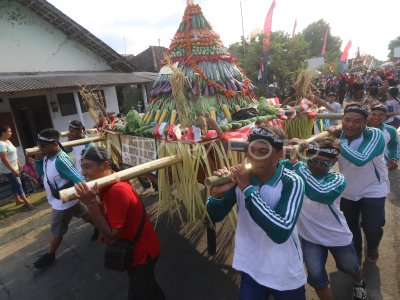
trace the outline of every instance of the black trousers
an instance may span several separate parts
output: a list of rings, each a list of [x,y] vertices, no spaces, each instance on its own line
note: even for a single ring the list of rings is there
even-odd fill
[[[162,290],[158,284],[156,280],[154,270],[158,257],[153,260],[148,255],[147,260],[145,265],[140,265],[128,270],[129,281],[129,285],[128,300],[165,300],[165,296]]]

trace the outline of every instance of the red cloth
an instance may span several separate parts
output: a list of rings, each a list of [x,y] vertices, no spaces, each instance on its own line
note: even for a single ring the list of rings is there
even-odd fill
[[[345,47],[343,52],[340,58],[340,61],[344,61],[344,63],[347,59],[349,50],[352,44],[351,40],[349,40]]]
[[[101,207],[109,225],[114,229],[121,229],[121,230],[117,238],[133,240],[133,239],[137,232],[142,218],[143,207],[139,197],[128,182],[119,182],[109,187],[103,188],[99,194],[101,202]],[[146,213],[145,224],[140,238],[135,245],[133,252],[133,259],[132,266],[135,266],[146,263],[147,254],[154,259],[160,253],[160,241]]]
[[[329,30],[329,27],[327,27],[324,38],[323,47],[322,46],[321,56],[325,56],[326,48],[326,43]]]
[[[270,42],[270,37],[272,24],[273,10],[274,9],[276,5],[275,0],[273,0],[273,1],[268,11],[265,21],[264,26],[264,30],[263,32],[265,36],[263,46],[263,52],[264,52],[268,51]]]
[[[28,157],[25,157],[25,165],[24,165],[22,170],[24,171],[33,178],[37,180],[40,180],[40,177],[37,171],[36,170],[34,163],[30,163]]]

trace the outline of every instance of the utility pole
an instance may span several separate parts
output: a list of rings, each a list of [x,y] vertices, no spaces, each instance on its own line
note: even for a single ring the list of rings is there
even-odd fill
[[[127,54],[126,47],[126,40],[125,36],[123,37],[125,52],[125,56]]]
[[[158,44],[160,48],[160,38],[158,38]]]
[[[243,51],[244,57],[245,55],[245,44],[244,29],[243,16],[242,7],[241,0],[240,1],[240,8],[241,16],[242,32],[242,37]]]

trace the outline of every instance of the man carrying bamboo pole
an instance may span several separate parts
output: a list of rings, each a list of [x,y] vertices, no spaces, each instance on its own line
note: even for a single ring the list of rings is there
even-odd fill
[[[68,127],[68,141],[71,141],[86,138],[88,137],[86,133],[85,132],[85,128],[81,121],[77,120],[74,120],[69,122]],[[83,151],[88,148],[94,146],[92,142],[87,144],[79,145],[71,147],[66,149],[66,153],[70,154],[75,162],[75,165],[79,172],[80,173],[82,173],[81,162],[81,156]]]
[[[85,128],[82,122],[78,120],[74,120],[69,122],[68,127],[68,141],[83,139],[88,137],[85,132]],[[74,146],[71,148],[66,148],[66,152],[71,156],[75,163],[75,165],[80,174],[82,175],[81,158],[82,154],[84,150],[94,146],[94,143],[85,144]],[[97,240],[99,233],[95,226],[94,231],[90,239],[93,240]]]
[[[367,127],[368,109],[357,103],[347,104],[344,110],[344,116],[342,120],[342,131],[340,134],[340,139],[341,151],[339,157],[339,168],[341,172],[347,179],[348,183],[342,195],[341,209],[344,213],[348,225],[353,234],[353,242],[359,261],[360,266],[362,261],[362,241],[361,226],[365,235],[367,248],[365,252],[366,260],[371,263],[375,263],[378,259],[379,255],[378,249],[383,233],[383,227],[385,223],[385,200],[389,190],[388,172],[384,156],[385,141],[382,132],[376,128]],[[328,129],[333,134],[335,134],[334,130]]]
[[[370,113],[368,119],[368,126],[380,129],[383,133],[385,141],[385,159],[387,163],[387,167],[390,172],[398,168],[398,163],[400,151],[400,146],[399,139],[397,133],[396,128],[392,126],[385,123],[387,112],[387,107],[383,104],[379,102],[371,103]]]
[[[92,221],[86,207],[77,200],[71,201],[67,203],[63,203],[59,196],[59,191],[71,186],[75,183],[83,182],[84,180],[77,170],[69,156],[62,150],[63,148],[59,142],[60,134],[57,130],[51,128],[42,130],[38,136],[38,145],[44,157],[37,155],[35,163],[36,169],[39,174],[43,179],[47,199],[52,208],[51,225],[50,223],[51,235],[49,247],[49,251],[38,259],[34,264],[34,268],[41,269],[51,264],[55,261],[55,253],[68,229],[68,225],[74,216],[84,219],[87,223]]]
[[[151,223],[139,196],[128,181],[121,181],[100,189],[96,186],[91,189],[84,183],[80,183],[75,186],[78,198],[87,206],[93,217],[94,222],[100,233],[101,240],[107,243],[114,243],[119,239],[134,241],[132,249],[132,260],[129,264],[127,271],[129,278],[129,285],[128,300],[161,300],[165,299],[164,293],[158,284],[156,280],[154,272],[156,263],[160,252],[160,241]],[[84,152],[82,163],[83,175],[90,180],[98,179],[113,174],[112,160],[106,149],[99,147],[91,147]],[[100,198],[100,203],[96,200],[96,196]]]
[[[269,295],[274,295],[275,299],[296,300],[305,299],[305,287],[306,277],[304,271],[301,249],[295,225],[302,205],[304,194],[304,183],[299,176],[286,169],[279,162],[284,156],[283,148],[285,135],[281,129],[267,125],[252,128],[249,135],[248,159],[253,167],[250,173],[242,164],[231,168],[233,176],[232,182],[211,188],[211,195],[207,202],[207,209],[212,221],[221,221],[229,212],[236,203],[238,207],[238,217],[235,240],[233,267],[241,272],[240,300],[268,299]],[[220,176],[227,176],[228,169],[221,169],[213,174]]]
[[[333,255],[337,268],[343,272],[353,277],[353,300],[367,299],[366,289],[362,274],[352,242],[352,234],[347,224],[343,213],[340,208],[341,195],[346,185],[346,178],[341,174],[330,170],[336,162],[340,151],[339,141],[331,137],[324,137],[315,139],[306,146],[306,162],[298,161],[297,157],[282,162],[289,169],[293,169],[303,180],[305,184],[305,195],[303,204],[297,224],[298,231],[302,247],[304,260],[308,275],[308,282],[315,290],[320,300],[334,300],[325,266],[327,260],[328,250]]]

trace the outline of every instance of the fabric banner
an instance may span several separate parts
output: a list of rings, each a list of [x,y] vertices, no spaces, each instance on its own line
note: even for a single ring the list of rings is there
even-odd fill
[[[297,20],[296,18],[294,25],[292,33],[292,38],[296,37],[295,36],[295,32],[297,25]]]
[[[348,55],[349,50],[352,44],[351,40],[349,40],[340,58],[340,61],[346,62]]]
[[[321,56],[325,56],[326,48],[326,43],[329,30],[329,27],[327,27],[325,34],[323,45],[322,49]]]
[[[276,5],[275,0],[273,0],[266,17],[264,25],[264,35],[265,35],[264,39],[263,48],[263,52],[268,51],[270,42],[270,37],[272,24],[273,10],[274,9]]]

